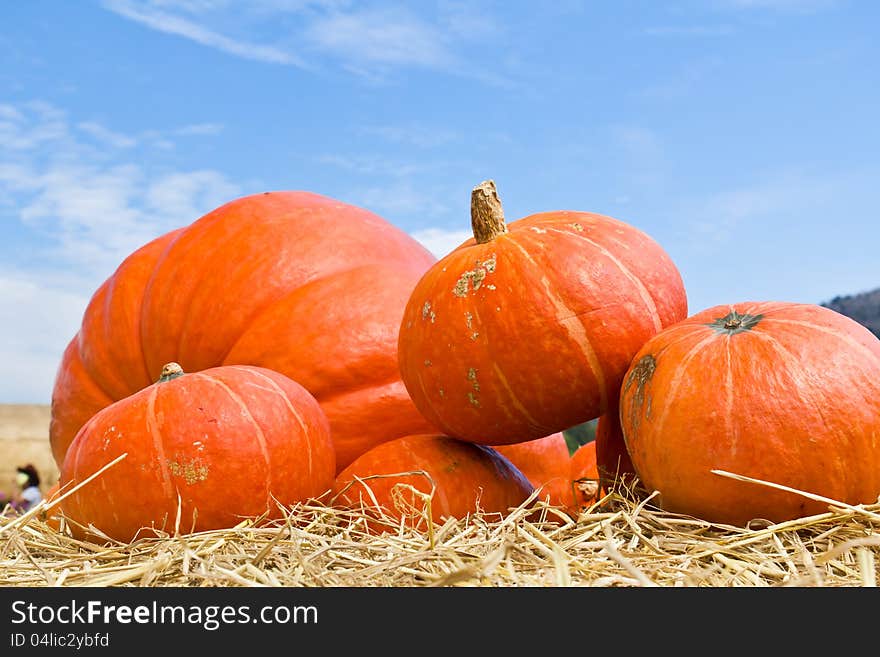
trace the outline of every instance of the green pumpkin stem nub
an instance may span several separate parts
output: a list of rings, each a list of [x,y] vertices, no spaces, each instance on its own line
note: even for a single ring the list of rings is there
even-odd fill
[[[740,314],[736,310],[732,310],[729,314],[723,317],[719,317],[707,324],[719,333],[731,335],[751,330],[763,319],[763,314],[751,315],[746,313]]]
[[[471,200],[471,212],[472,228],[476,243],[481,244],[491,241],[500,235],[508,232],[501,203],[495,184],[493,180],[487,180],[473,188]]]
[[[174,362],[170,362],[163,367],[158,383],[166,382],[183,375],[184,371],[178,363]]]

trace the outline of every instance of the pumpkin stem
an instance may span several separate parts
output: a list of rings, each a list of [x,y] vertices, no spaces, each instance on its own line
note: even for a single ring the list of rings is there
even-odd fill
[[[169,362],[163,368],[160,377],[158,380],[159,383],[166,382],[184,374],[184,371],[178,363],[174,362]]]
[[[473,188],[471,199],[471,216],[473,233],[477,244],[487,243],[502,234],[508,232],[501,203],[493,180],[487,180]]]

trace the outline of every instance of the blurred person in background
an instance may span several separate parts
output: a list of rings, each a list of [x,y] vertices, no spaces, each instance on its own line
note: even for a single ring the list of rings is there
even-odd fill
[[[31,464],[17,467],[16,472],[16,482],[19,492],[15,493],[10,502],[13,509],[18,513],[22,513],[26,512],[41,502],[43,498],[40,488],[40,477],[35,467]]]

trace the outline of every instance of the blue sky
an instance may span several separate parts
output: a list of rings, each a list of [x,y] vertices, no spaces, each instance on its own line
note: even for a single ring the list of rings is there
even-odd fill
[[[241,195],[282,188],[308,190],[371,209],[424,242],[438,257],[467,237],[470,188],[489,177],[495,180],[509,220],[545,210],[583,210],[608,214],[643,229],[667,250],[683,274],[691,312],[722,303],[752,300],[822,301],[880,286],[880,127],[880,4],[871,0],[638,0],[541,3],[440,0],[433,2],[377,2],[310,0],[7,0],[0,4],[0,348],[5,374],[0,381],[0,403],[48,403],[61,351],[77,330],[88,299],[125,256],[143,243]]]

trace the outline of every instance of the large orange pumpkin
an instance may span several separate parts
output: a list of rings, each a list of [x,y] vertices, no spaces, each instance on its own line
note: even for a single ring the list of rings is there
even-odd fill
[[[594,213],[570,211],[536,213],[506,225],[493,182],[489,181],[475,188],[472,197],[472,225],[475,236],[433,264],[416,285],[407,304],[399,334],[399,356],[402,378],[415,404],[430,422],[450,436],[491,445],[508,444],[539,438],[598,417],[609,408],[633,355],[652,334],[687,315],[685,290],[679,272],[665,251],[645,233],[622,221]]]
[[[435,258],[410,236],[367,210],[308,192],[273,192],[242,197],[213,210],[190,225],[161,236],[130,255],[91,298],[79,331],[65,350],[53,390],[50,435],[52,450],[59,467],[76,432],[96,411],[153,383],[165,363],[177,361],[188,373],[222,365],[247,364],[274,369],[302,384],[317,398],[330,421],[340,469],[376,442],[415,432],[436,430],[417,412],[400,378],[397,359],[397,335],[404,306],[414,285]]]
[[[222,366],[185,374],[172,362],[158,382],[98,411],[79,431],[67,451],[61,469],[60,488],[73,491],[61,501],[62,512],[75,535],[96,539],[85,528],[92,525],[111,538],[126,542],[160,529],[171,534],[231,527],[248,517],[281,517],[280,505],[290,505],[325,494],[332,486],[336,470],[328,420],[313,396],[303,386],[272,370],[250,366]]]
[[[411,526],[423,530],[427,528],[427,518],[439,523],[447,517],[460,518],[479,512],[494,515],[504,515],[524,502],[533,491],[533,486],[509,460],[490,447],[463,441],[439,434],[421,434],[402,437],[379,444],[360,456],[337,476],[331,498],[333,504],[341,508],[361,508],[374,515],[402,519]],[[381,530],[379,523],[372,528]],[[426,505],[430,495],[430,506]]]
[[[632,463],[646,489],[659,491],[658,503],[667,510],[689,514],[712,521],[741,525],[757,517],[778,522],[827,511],[828,503],[766,484],[734,479],[714,471],[722,471],[850,504],[875,503],[880,495],[880,341],[867,328],[847,317],[822,306],[785,302],[754,302],[712,307],[658,333],[641,348],[627,372],[621,392],[621,424]]]

